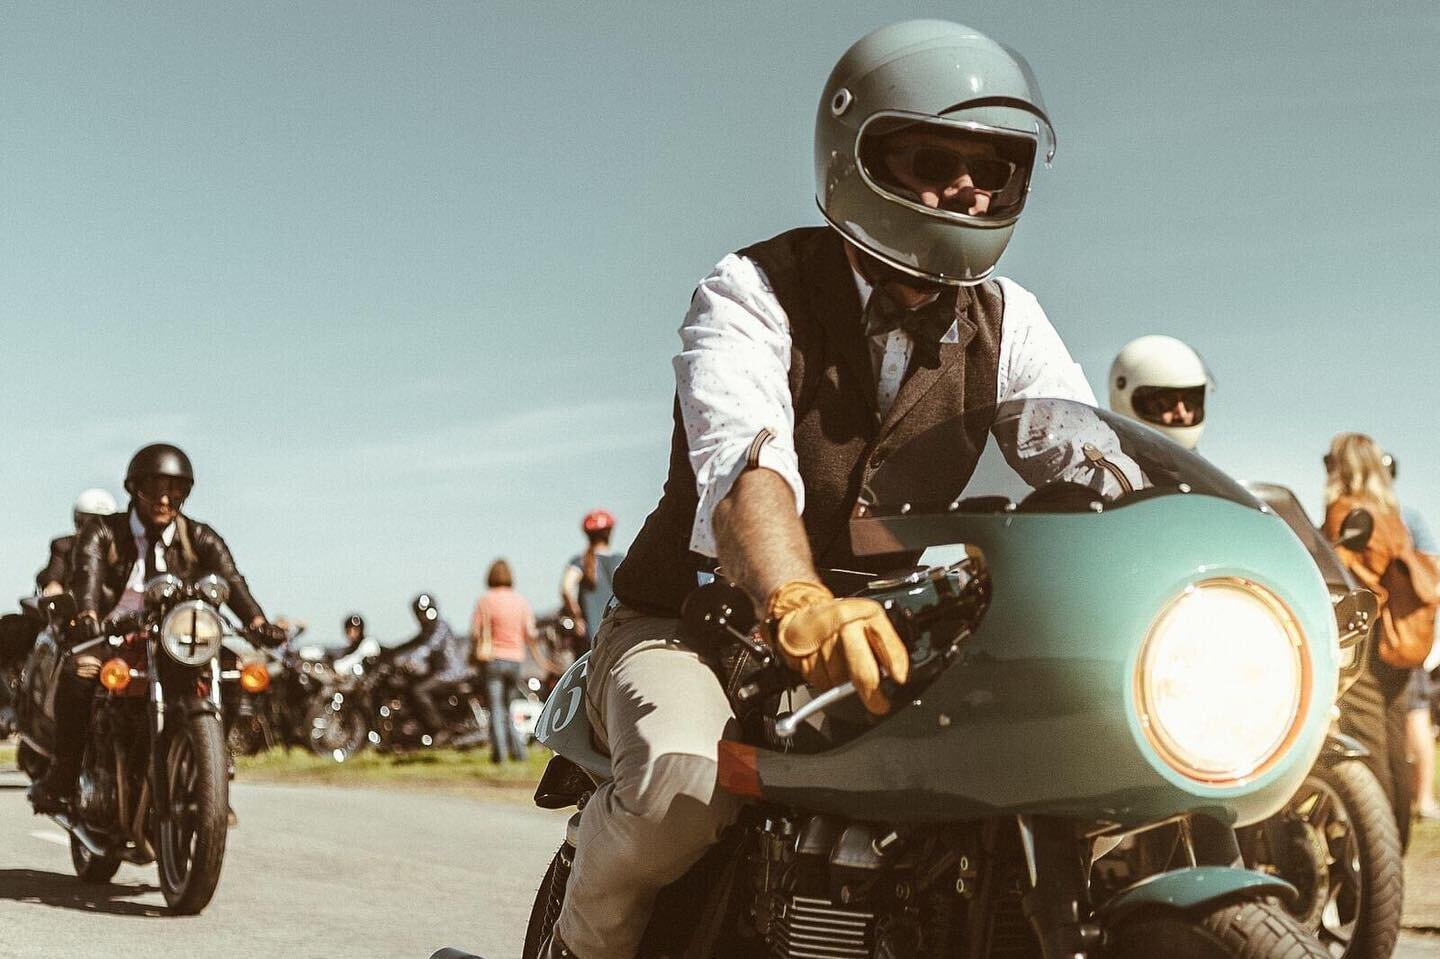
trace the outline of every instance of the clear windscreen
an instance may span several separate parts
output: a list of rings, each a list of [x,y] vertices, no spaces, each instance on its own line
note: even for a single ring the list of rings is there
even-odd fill
[[[978,409],[942,422],[891,451],[880,450],[881,464],[860,494],[861,515],[1010,512],[1027,513],[1101,512],[1164,495],[1204,495],[1222,498],[1258,510],[1262,506],[1248,490],[1199,455],[1179,446],[1160,433],[1123,416],[1071,400],[1026,399]]]

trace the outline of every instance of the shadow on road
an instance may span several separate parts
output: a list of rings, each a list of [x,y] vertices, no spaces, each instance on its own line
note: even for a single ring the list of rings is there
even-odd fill
[[[86,884],[71,875],[28,869],[0,869],[0,899],[109,915],[160,917],[167,914],[163,908],[130,901],[135,897],[158,891],[158,887],[144,883],[110,884]]]

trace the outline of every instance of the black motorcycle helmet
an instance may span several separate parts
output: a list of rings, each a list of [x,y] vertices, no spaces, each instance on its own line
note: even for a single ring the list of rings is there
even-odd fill
[[[127,492],[134,494],[141,483],[152,477],[167,477],[182,480],[188,489],[194,482],[193,468],[187,455],[177,447],[170,444],[159,443],[146,446],[134,454],[128,465],[124,485]]]
[[[422,626],[431,624],[438,620],[438,606],[432,595],[428,593],[421,593],[414,598],[411,605],[413,613]]]
[[[350,613],[344,620],[342,624],[342,633],[347,632],[352,628],[356,628],[363,634],[365,630],[365,621],[361,615],[357,613]]]

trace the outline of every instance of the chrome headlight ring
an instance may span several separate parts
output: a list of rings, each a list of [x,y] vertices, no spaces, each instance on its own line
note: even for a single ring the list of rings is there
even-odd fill
[[[1210,786],[1234,785],[1250,780],[1268,770],[1282,757],[1300,733],[1314,691],[1310,652],[1298,620],[1278,597],[1260,584],[1238,577],[1220,577],[1192,584],[1165,606],[1149,628],[1135,671],[1134,688],[1140,723],[1150,744],[1168,766],[1188,779]]]
[[[224,624],[219,612],[201,600],[191,600],[177,605],[168,612],[161,623],[160,643],[165,652],[178,663],[192,667],[206,664],[219,653],[224,635]]]

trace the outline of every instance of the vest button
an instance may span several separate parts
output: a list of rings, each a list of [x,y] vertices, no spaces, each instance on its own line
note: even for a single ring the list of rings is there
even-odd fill
[[[869,462],[872,467],[880,467],[884,462],[891,451],[887,449],[878,449],[871,454]]]

